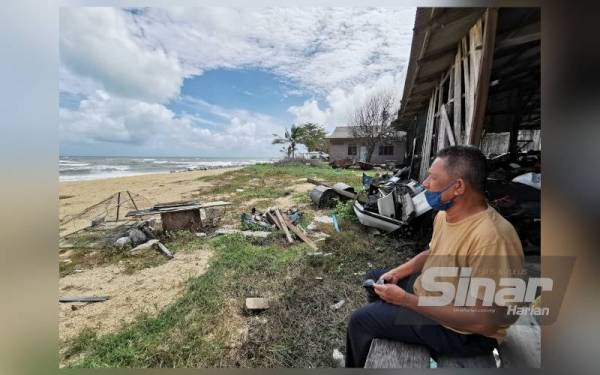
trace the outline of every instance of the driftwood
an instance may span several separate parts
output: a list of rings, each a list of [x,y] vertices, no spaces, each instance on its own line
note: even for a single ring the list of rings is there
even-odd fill
[[[285,223],[283,216],[279,210],[280,209],[275,209],[275,212],[276,216],[280,223],[284,232],[289,243],[293,243],[294,241],[289,231],[288,230],[287,226]]]
[[[63,303],[80,302],[103,302],[109,299],[111,297],[107,296],[74,296],[70,297],[61,297],[59,298],[59,302]]]

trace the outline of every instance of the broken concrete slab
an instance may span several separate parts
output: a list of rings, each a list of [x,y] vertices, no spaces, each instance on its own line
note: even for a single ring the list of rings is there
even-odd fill
[[[245,302],[245,306],[247,310],[252,311],[258,311],[265,310],[269,308],[269,299],[267,298],[246,298]]]

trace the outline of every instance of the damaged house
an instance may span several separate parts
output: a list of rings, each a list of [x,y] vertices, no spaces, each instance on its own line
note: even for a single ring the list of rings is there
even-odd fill
[[[353,136],[353,130],[351,126],[344,126],[342,127],[336,127],[332,134],[327,136],[329,151],[329,156],[331,161],[342,160],[348,160],[366,162],[368,150],[365,140]],[[397,140],[376,145],[371,158],[370,162],[376,164],[382,164],[388,162],[393,162],[397,164],[404,162],[406,147],[405,131],[397,131]]]

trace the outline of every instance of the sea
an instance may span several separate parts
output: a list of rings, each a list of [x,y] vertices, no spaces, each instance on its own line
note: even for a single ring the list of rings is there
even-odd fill
[[[216,157],[111,157],[89,156],[59,156],[59,181],[77,181],[101,179],[157,173],[166,173],[193,170],[200,170],[218,168],[243,166],[261,163],[272,163],[277,159],[271,158],[238,158]]]

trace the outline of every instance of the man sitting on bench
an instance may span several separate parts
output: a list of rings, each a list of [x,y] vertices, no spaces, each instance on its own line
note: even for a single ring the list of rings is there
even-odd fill
[[[506,334],[506,328],[517,319],[506,314],[508,303],[482,303],[489,299],[488,288],[471,288],[469,284],[475,278],[491,278],[497,287],[502,277],[520,277],[523,269],[523,252],[519,238],[513,226],[488,204],[485,197],[486,161],[480,150],[469,146],[453,146],[441,150],[432,164],[424,183],[428,203],[438,212],[434,220],[432,237],[428,249],[392,270],[370,270],[366,279],[385,281],[367,289],[368,304],[352,312],[347,330],[346,367],[363,367],[373,338],[381,338],[423,345],[429,348],[433,355],[468,356],[490,354]],[[445,304],[424,303],[428,297],[440,298],[448,293],[452,294]],[[447,273],[430,274],[442,269],[457,270]],[[446,285],[446,292],[442,293],[441,284]]]

